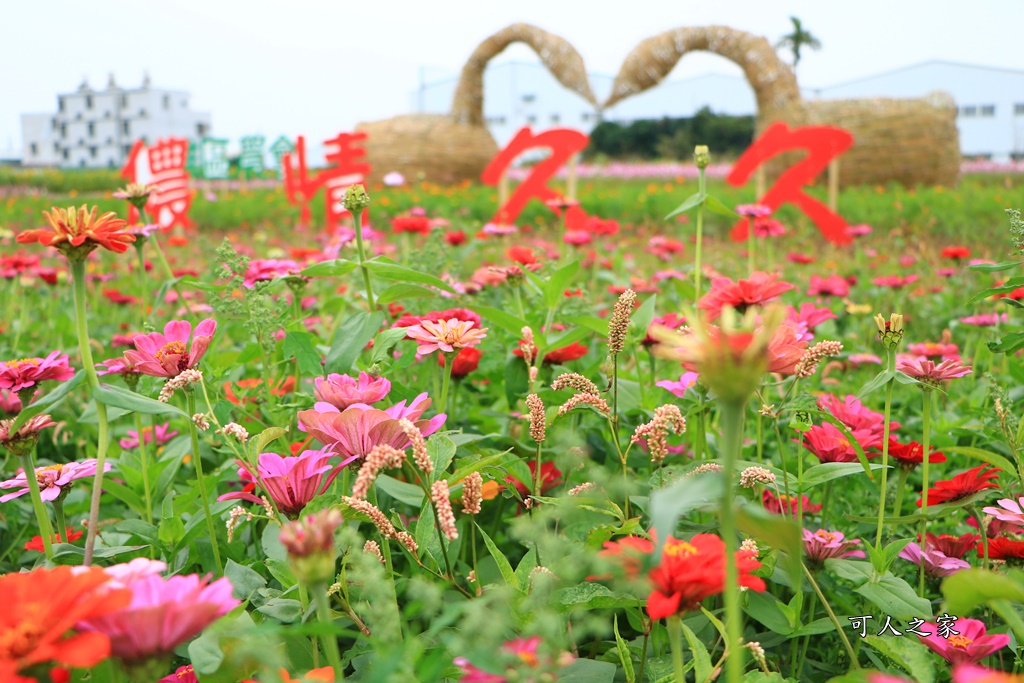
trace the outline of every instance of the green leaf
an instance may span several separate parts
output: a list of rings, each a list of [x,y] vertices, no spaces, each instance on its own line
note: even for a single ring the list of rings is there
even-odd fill
[[[122,387],[103,384],[93,390],[94,398],[105,405],[120,408],[132,412],[155,415],[170,414],[185,416],[184,411],[168,403],[164,403],[141,395]]]
[[[355,262],[344,259],[334,259],[336,260],[325,261],[312,265],[300,271],[300,275],[308,277],[332,277],[345,275],[354,271],[359,265]]]
[[[614,592],[602,584],[593,582],[584,582],[558,591],[555,596],[557,603],[563,607],[563,611],[578,610],[613,609],[640,606],[645,602],[630,594]]]
[[[485,306],[477,306],[469,307],[481,316],[482,320],[483,326],[494,324],[518,338],[522,337],[522,328],[529,326],[528,322],[512,314],[502,310]]]
[[[1024,332],[1014,332],[1004,336],[997,342],[987,342],[987,347],[994,353],[1000,353],[1009,354],[1014,353],[1024,348]]]
[[[967,301],[967,305],[975,303],[996,294],[1009,293],[1020,287],[1024,286],[1024,277],[1018,276],[1009,279],[1001,285],[991,288],[986,289],[976,293],[972,298]]]
[[[680,622],[683,630],[684,635],[691,650],[695,664],[695,681],[700,682],[706,681],[710,679],[712,671],[712,665],[710,656],[704,644],[685,623]]]
[[[435,467],[434,475],[434,480],[442,478],[448,466],[454,458],[456,451],[456,447],[453,441],[443,434],[434,434],[427,441],[427,448]]]
[[[941,591],[945,599],[941,610],[947,614],[966,615],[990,601],[1006,599],[1019,603],[1024,603],[1024,573],[1013,571],[1008,575],[982,569],[966,569],[949,576],[942,582]]]
[[[887,631],[887,636],[867,635],[864,641],[893,661],[908,673],[914,676],[917,683],[934,683],[935,677],[934,659],[929,649],[915,638],[899,637],[892,637],[891,633]]]
[[[555,309],[564,297],[564,292],[579,270],[580,266],[579,261],[574,261],[552,273],[545,284],[543,289],[546,307],[550,309]]]
[[[870,562],[836,559],[828,559],[825,563],[826,568],[843,578],[852,581],[855,585],[854,591],[866,598],[882,610],[883,614],[892,616],[897,619],[930,618],[932,614],[930,601],[918,597],[915,590],[905,581],[895,577],[889,572],[880,578],[875,573]]]
[[[1007,261],[994,264],[977,264],[968,266],[968,270],[991,273],[992,272],[1000,272],[1012,269],[1023,264],[1024,262]]]
[[[371,365],[382,361],[388,356],[390,351],[396,344],[407,336],[407,330],[404,328],[390,328],[377,333],[373,340],[374,342],[370,362]]]
[[[403,503],[418,507],[423,504],[424,494],[423,489],[413,484],[395,479],[387,475],[381,474],[375,480],[375,485],[391,497]]]
[[[78,370],[71,379],[62,383],[54,390],[22,409],[9,428],[8,433],[14,433],[30,418],[42,413],[47,409],[55,409],[85,378],[86,374],[85,370]]]
[[[626,677],[627,683],[634,683],[636,679],[636,675],[634,670],[632,654],[629,649],[627,644],[622,638],[619,632],[617,620],[618,615],[616,614],[613,621],[613,632],[615,637],[618,654]]]
[[[757,505],[744,505],[737,510],[736,525],[738,529],[778,550],[784,552],[786,569],[792,585],[799,586],[802,579],[801,560],[803,549],[800,527],[786,518],[767,512],[764,508]],[[706,475],[702,475],[696,479],[704,479]]]
[[[384,305],[397,301],[414,298],[429,298],[439,296],[437,291],[421,285],[401,282],[390,285],[380,292],[376,298],[377,304]]]
[[[508,559],[495,544],[480,525],[477,523],[477,528],[482,537],[489,552],[495,561],[502,576],[508,586],[523,593],[522,588]]]
[[[375,336],[384,320],[384,314],[378,311],[373,313],[365,312],[358,312],[348,317],[335,331],[331,347],[327,355],[324,370],[328,373],[346,373],[351,369],[354,362],[369,342]]]
[[[883,369],[875,377],[864,385],[857,393],[857,398],[862,398],[882,387],[888,382],[895,378],[895,372],[887,369]]]
[[[298,621],[303,612],[302,603],[295,599],[279,598],[272,598],[264,604],[257,608],[258,611],[278,621],[288,624]]]
[[[864,472],[862,465],[858,463],[829,462],[813,466],[805,471],[803,477],[803,485],[796,487],[797,492],[805,492],[821,484],[826,482]],[[876,470],[885,468],[880,464],[871,464],[870,469]]]
[[[314,347],[313,342],[314,336],[307,332],[286,332],[283,342],[283,356],[285,360],[296,359],[301,373],[307,376],[320,376],[323,371],[320,352]]]
[[[666,216],[665,221],[679,214],[687,211],[703,203],[707,197],[706,193],[702,193],[698,192],[685,199],[680,205]]]
[[[617,669],[615,665],[609,662],[599,661],[582,658],[578,658],[558,673],[558,683],[613,683]]]
[[[167,548],[176,548],[185,536],[185,530],[184,523],[180,517],[168,517],[160,520],[158,531],[158,541]]]
[[[263,452],[267,445],[277,439],[286,435],[288,430],[280,427],[269,427],[249,439],[247,443],[247,452],[254,461],[259,454]]]
[[[708,195],[705,200],[705,206],[712,212],[725,217],[734,219],[740,217],[735,212],[716,198],[714,196]]]
[[[660,557],[664,543],[666,538],[675,534],[677,523],[681,516],[693,510],[716,503],[722,497],[723,485],[722,477],[715,473],[707,473],[699,476],[682,478],[665,488],[653,492],[650,499],[650,515],[657,542],[657,547],[653,557]]]
[[[790,635],[793,631],[794,624],[782,609],[783,603],[769,593],[760,593],[749,591],[748,600],[744,610],[749,616],[772,631],[781,635]]]
[[[578,316],[576,317],[566,317],[566,322],[591,330],[604,338],[608,337],[609,332],[608,328],[610,320],[586,316]]]
[[[233,594],[236,599],[247,600],[257,590],[266,586],[266,580],[258,572],[247,566],[236,563],[234,560],[228,559],[225,565],[225,575],[230,581],[233,587]]]
[[[394,280],[403,282],[424,284],[439,288],[450,293],[456,292],[449,284],[436,277],[401,265],[384,257],[379,257],[364,263],[365,267],[373,274],[385,279]]]
[[[637,337],[642,340],[646,335],[649,327],[656,313],[657,298],[657,294],[652,294],[635,311],[631,316],[631,326],[635,328]]]

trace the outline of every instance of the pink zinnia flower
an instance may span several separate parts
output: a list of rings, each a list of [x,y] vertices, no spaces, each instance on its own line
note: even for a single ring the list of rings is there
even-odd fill
[[[376,409],[364,404],[354,404],[341,411],[329,403],[317,402],[312,410],[298,412],[300,427],[307,431],[330,450],[344,457],[365,457],[375,445],[384,444],[403,450],[411,443],[398,422],[404,418],[414,422],[424,436],[433,435],[444,423],[447,416],[442,413],[428,420],[419,419],[430,406],[431,402],[426,393],[421,393],[406,407],[405,400],[385,410]]]
[[[977,662],[1009,644],[1010,636],[1006,634],[987,635],[985,624],[979,620],[962,618],[953,623],[953,630],[960,633],[953,633],[946,639],[938,634],[938,626],[934,623],[927,623],[921,626],[921,630],[932,631],[931,635],[926,637],[918,636],[922,643],[954,665]]]
[[[798,328],[802,324],[809,332],[813,332],[816,327],[828,320],[837,318],[836,314],[830,309],[822,307],[817,307],[814,303],[808,302],[803,302],[798,310],[793,306],[788,307],[787,321]],[[806,340],[814,338],[809,334]]]
[[[175,430],[171,430],[168,422],[161,425],[155,425],[152,429],[148,427],[143,427],[142,432],[142,436],[145,443],[148,444],[153,442],[155,432],[156,445],[161,446],[167,443],[180,433]],[[139,432],[135,430],[127,430],[127,437],[120,440],[119,444],[122,449],[127,450],[136,449],[139,445]]]
[[[927,544],[924,550],[916,543],[910,543],[899,553],[898,557],[909,561],[918,566],[924,565],[925,574],[932,578],[942,578],[953,574],[959,571],[970,567],[969,563],[961,559],[945,555],[942,551]]]
[[[771,207],[765,205],[753,203],[755,204],[745,204],[737,205],[734,210],[738,214],[750,218],[757,218],[769,216],[772,212]]]
[[[846,360],[855,368],[865,364],[870,364],[881,365],[881,360],[876,354],[860,353],[852,354]]]
[[[325,377],[316,377],[314,395],[318,401],[325,402],[343,410],[354,404],[359,403],[369,405],[384,399],[390,391],[391,387],[390,381],[382,377],[374,378],[364,372],[359,372],[358,381],[350,376],[333,373]]]
[[[124,354],[126,359],[133,364],[140,373],[151,376],[173,378],[196,365],[208,349],[216,329],[216,322],[208,317],[197,326],[193,336],[191,323],[181,320],[168,322],[165,326],[163,334],[155,332],[147,335],[138,335],[133,339],[137,350],[127,350]],[[189,347],[190,336],[192,340]]]
[[[250,289],[258,282],[271,280],[297,274],[302,269],[295,261],[287,259],[251,259],[249,263],[244,277],[243,286]]]
[[[831,462],[857,462],[858,458],[854,447],[841,431],[832,424],[827,422],[814,425],[803,435],[802,445],[814,454],[822,463]],[[865,449],[874,444],[872,432],[864,430],[851,431],[852,435],[861,445]]]
[[[158,683],[199,683],[197,676],[195,675],[193,666],[190,664],[178,667],[175,672],[160,679]]]
[[[524,665],[530,669],[536,669],[543,663],[538,656],[538,648],[541,642],[539,636],[526,639],[520,638],[504,643],[502,650],[506,653],[515,657],[520,665]],[[464,657],[456,657],[453,662],[463,671],[459,683],[506,683],[510,679],[503,675],[492,674],[475,667]],[[572,656],[564,656],[564,663],[568,664],[572,660]],[[563,658],[559,658],[559,663],[563,663]]]
[[[963,324],[982,327],[993,326],[1002,323],[1008,322],[1008,313],[999,314],[993,313],[984,313],[965,317],[959,319],[959,322]]]
[[[0,414],[16,415],[21,412],[23,405],[21,400],[16,392],[4,389],[0,389]]]
[[[842,400],[833,395],[827,394],[820,397],[817,402],[818,408],[831,414],[847,426],[851,432],[865,432],[870,434],[869,438],[862,439],[858,438],[862,443],[880,443],[884,432],[883,415],[864,406],[859,399],[852,395],[848,395]],[[890,420],[890,434],[899,428],[900,423]]]
[[[856,225],[849,225],[846,230],[847,234],[854,237],[862,237],[871,234],[873,231],[872,227],[866,224],[860,224]]]
[[[486,235],[495,236],[502,236],[514,234],[518,231],[518,227],[514,225],[509,225],[492,223],[488,223],[483,226],[482,232]]]
[[[768,344],[767,353],[768,364],[765,372],[787,375],[794,375],[796,366],[803,356],[809,342],[800,338],[798,330],[789,324],[785,323],[777,328]]]
[[[124,357],[118,357],[102,361],[96,365],[98,375],[136,375],[140,374],[131,361]]]
[[[283,456],[273,453],[263,453],[258,456],[258,468],[254,473],[246,462],[238,460],[240,478],[244,481],[254,482],[267,493],[281,512],[294,520],[307,504],[327,489],[341,470],[358,456],[351,456],[333,467],[327,462],[335,453],[325,450],[306,450],[300,456]],[[228,493],[219,497],[218,501],[239,499],[262,504],[261,499],[252,493],[242,491]]]
[[[952,683],[1020,683],[1023,679],[1018,675],[1008,673],[1001,671],[992,670],[972,664],[965,663],[955,667],[952,676]]]
[[[941,342],[924,342],[922,343],[912,343],[907,345],[907,349],[910,354],[932,358],[933,357],[939,357],[946,359],[954,357],[958,359],[960,350],[957,344]]]
[[[736,309],[738,313],[742,313],[750,306],[763,304],[776,298],[782,294],[793,289],[794,285],[784,281],[778,281],[779,275],[758,271],[751,274],[748,279],[732,280],[726,277],[716,277],[711,280],[711,289],[698,301],[698,308],[707,311],[709,321],[713,321],[720,317],[723,307],[728,305]]]
[[[893,275],[874,278],[873,283],[877,286],[886,287],[894,289],[899,289],[915,282],[919,279],[917,275],[912,275],[905,276]]]
[[[971,367],[963,364],[960,360],[945,360],[937,365],[933,361],[923,357],[918,357],[910,359],[901,359],[897,365],[897,370],[901,371],[913,378],[930,385],[937,385],[942,382],[961,377],[971,373]]]
[[[786,229],[783,223],[775,219],[763,217],[761,218],[755,218],[753,222],[753,233],[756,238],[766,238],[782,236],[786,234]]]
[[[849,295],[850,289],[850,283],[844,278],[838,275],[830,275],[824,278],[814,275],[810,276],[809,287],[807,291],[807,296],[826,296],[845,297]]]
[[[458,349],[477,346],[482,340],[488,328],[478,329],[472,329],[476,323],[459,320],[455,318],[433,322],[424,320],[419,324],[407,328],[407,336],[419,342],[417,353],[421,355],[429,354],[436,350],[451,353]]]
[[[689,371],[681,375],[678,381],[666,380],[657,382],[656,386],[663,388],[669,391],[674,395],[681,398],[689,388],[695,385],[699,377],[698,373]]]
[[[95,476],[97,459],[92,458],[81,461],[35,468],[35,476],[40,488],[41,497],[42,501],[51,501],[57,499],[64,489],[74,481],[82,478]],[[28,483],[23,468],[15,478],[0,482],[0,489],[17,489],[13,492],[0,496],[0,504],[29,493]],[[110,471],[112,465],[108,462],[104,466],[104,472]]]
[[[59,350],[51,352],[46,358],[26,358],[0,363],[0,389],[6,389],[16,392],[22,389],[32,387],[45,380],[67,381],[74,376],[74,371],[68,366],[68,354],[62,354]]]
[[[0,421],[0,445],[19,456],[29,455],[36,444],[42,430],[56,424],[49,414],[38,414],[25,421],[15,432],[11,434],[11,428],[17,418],[12,418]]]
[[[225,576],[212,582],[198,575],[173,576],[165,579],[156,575],[149,575],[132,582],[127,586],[133,593],[130,605],[115,612],[80,623],[79,629],[101,632],[110,638],[112,655],[128,661],[137,661],[169,653],[178,646],[202,632],[205,628],[241,603],[232,597],[233,585]]]
[[[991,506],[983,508],[983,511],[1001,521],[1019,526],[1024,526],[1024,496],[1016,501],[1012,499],[1008,498],[1001,499],[997,501],[999,507]]]
[[[831,532],[823,529],[813,532],[805,528],[802,530],[804,551],[810,561],[817,564],[823,563],[825,559],[850,557],[864,558],[866,554],[862,551],[852,549],[860,543],[860,539],[846,540],[844,534],[840,532]]]

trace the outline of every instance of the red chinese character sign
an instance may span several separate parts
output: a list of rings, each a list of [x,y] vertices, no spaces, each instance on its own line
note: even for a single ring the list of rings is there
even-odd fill
[[[746,183],[758,168],[772,158],[785,152],[806,151],[807,156],[784,171],[769,190],[757,202],[775,210],[785,203],[794,204],[811,219],[828,240],[837,244],[847,244],[853,239],[847,232],[847,223],[841,216],[802,190],[835,159],[852,146],[854,141],[852,134],[841,128],[826,126],[812,126],[790,129],[784,122],[777,122],[769,127],[738,159],[726,179],[732,185],[738,187]],[[742,241],[748,238],[748,220],[741,220],[734,225],[731,234],[733,241]]]
[[[294,152],[284,152],[281,157],[281,167],[283,172],[285,189],[290,202],[301,207],[301,221],[307,225],[311,219],[309,204],[320,189],[324,189],[326,228],[335,229],[344,216],[348,215],[342,204],[346,188],[356,184],[364,184],[372,166],[362,160],[367,154],[361,144],[367,137],[365,133],[342,133],[323,143],[329,149],[325,156],[329,166],[311,176],[308,169],[305,140],[303,136],[298,137]]]
[[[158,140],[154,145],[148,146],[140,140],[134,143],[120,175],[131,183],[156,186],[156,191],[151,194],[145,208],[150,219],[166,231],[177,224],[188,229],[192,224],[187,215],[193,199],[189,185],[189,177],[186,167],[189,143],[185,138],[167,138]],[[140,217],[139,212],[132,206],[129,211],[129,222],[137,222]]]
[[[550,150],[550,154],[532,168],[528,177],[521,183],[497,212],[491,222],[498,224],[513,224],[531,199],[537,199],[545,203],[562,199],[559,193],[548,187],[548,183],[562,165],[587,146],[589,139],[587,135],[577,130],[562,128],[548,130],[535,135],[529,127],[523,127],[511,140],[490,162],[481,176],[482,183],[496,187],[513,162],[523,153],[533,149],[546,148]],[[568,230],[580,229],[588,216],[578,205],[571,205],[566,209],[565,224]]]

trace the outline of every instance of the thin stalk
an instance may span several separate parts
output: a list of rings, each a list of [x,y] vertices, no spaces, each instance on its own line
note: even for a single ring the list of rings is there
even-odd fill
[[[747,262],[748,275],[754,273],[755,257],[754,259],[755,243],[755,239],[753,229],[753,217],[748,217]]]
[[[696,239],[694,265],[694,287],[695,291],[694,298],[695,301],[699,300],[701,295],[701,263],[704,201],[702,201],[697,207]],[[702,195],[705,193],[705,168],[698,168],[698,193]]]
[[[856,669],[861,668],[857,660],[857,655],[843,630],[843,628],[810,571],[801,563],[802,568],[806,577],[811,584],[820,602],[821,602],[841,639],[850,658],[851,666]]]
[[[796,669],[796,677],[802,680],[802,673],[804,665],[806,661],[806,655],[811,638],[811,634],[804,637]],[[813,623],[815,615],[817,595],[812,593],[810,601],[807,624]]]
[[[148,452],[144,437],[142,420],[140,414],[136,412],[134,417],[139,443],[140,466],[142,475],[144,490],[144,496],[146,508],[146,521],[151,524],[153,522],[151,490],[150,485],[148,467],[149,469]]]
[[[307,589],[304,583],[299,581],[297,585],[303,615],[305,615],[309,607],[310,602]],[[319,651],[316,644],[316,637],[310,634],[309,638],[314,668],[319,668]]]
[[[882,451],[882,466],[880,484],[880,496],[875,548],[881,550],[884,513],[887,494],[887,481],[889,446],[891,405],[895,379],[887,381],[884,408],[883,436]],[[894,359],[892,350],[887,350],[889,368],[892,369]]]
[[[740,592],[735,554],[738,549],[733,511],[734,496],[733,477],[737,461],[740,457],[743,433],[742,429],[745,400],[722,401],[720,417],[724,459],[723,474],[725,485],[720,514],[720,524],[726,552],[726,570],[724,594],[727,640],[726,647],[730,654],[726,661],[725,678],[726,683],[739,683],[743,677],[744,663],[743,650],[740,646],[742,635],[742,616],[739,602]]]
[[[357,244],[357,254],[359,267],[363,274],[368,302],[371,311],[376,309],[374,299],[369,271],[365,264],[366,259],[364,243],[362,233],[362,222],[363,210],[358,210],[354,215],[356,240]]]
[[[322,645],[329,663],[334,671],[334,680],[338,682],[344,681],[343,667],[341,663],[341,656],[336,637],[329,634],[322,634]],[[313,590],[317,607],[318,621],[322,624],[331,624],[333,620],[327,596],[326,586],[318,585]]]
[[[442,352],[445,363],[443,373],[443,379],[440,402],[440,410],[447,413],[447,406],[449,387],[451,382],[452,372],[455,357],[457,353],[448,354]]]
[[[932,399],[932,394],[931,390],[924,390],[923,395],[922,428],[922,492],[921,509],[922,515],[927,512],[929,488],[929,457],[930,435],[930,418]],[[919,540],[920,546],[923,550],[926,544],[927,518],[923,516],[919,523]],[[923,598],[925,593],[925,564],[922,560],[919,570],[919,596]]]
[[[59,538],[59,540],[66,543],[70,542],[67,537],[67,528],[65,515],[63,509],[63,501],[61,496],[51,502],[54,509],[54,515],[58,530],[56,534]]]
[[[218,574],[223,575],[224,568],[219,549],[215,526],[210,507],[209,498],[205,481],[199,444],[198,431],[190,417],[196,413],[195,391],[189,387],[186,391],[187,411],[189,416],[189,427],[193,458],[197,476],[197,483],[206,520],[207,529],[210,536],[214,559]]]
[[[93,482],[86,542],[84,551],[83,566],[89,566],[92,561],[98,528],[99,512],[109,439],[109,429],[106,405],[95,399],[98,430],[96,465],[96,471]],[[86,304],[86,284],[85,261],[79,258],[70,261],[77,334],[82,363],[92,390],[98,389],[99,384],[89,340]]]
[[[683,634],[681,620],[679,616],[673,616],[668,619],[668,626],[673,665],[675,683],[685,683],[686,679],[685,675],[682,642]]]
[[[179,299],[185,307],[188,314],[192,314],[191,306],[186,298],[185,298],[174,277],[173,272],[158,241],[155,233],[147,239],[152,242],[152,244],[167,278],[173,282],[172,287],[178,296]]]
[[[147,320],[147,306],[148,306],[146,290],[146,282],[145,261],[143,251],[144,240],[137,238],[135,251],[137,256],[138,264],[138,293],[140,301],[141,311],[141,320],[144,324]]]
[[[900,516],[904,495],[904,490],[910,470],[904,467],[900,467],[899,470],[896,496],[892,513],[894,517]]]
[[[38,482],[35,473],[34,460],[31,453],[25,458],[24,468],[34,511],[39,526],[44,548],[44,553],[47,561],[52,561],[53,553],[52,547],[53,529],[47,512],[42,500]]]

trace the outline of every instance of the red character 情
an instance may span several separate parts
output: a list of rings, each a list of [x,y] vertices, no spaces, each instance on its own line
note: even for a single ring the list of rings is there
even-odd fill
[[[355,184],[365,184],[366,177],[370,172],[372,166],[360,160],[367,154],[360,143],[366,140],[366,133],[342,133],[324,143],[328,150],[326,157],[329,166],[313,175],[308,174],[305,140],[303,136],[298,137],[294,153],[286,151],[281,158],[286,192],[289,202],[301,206],[301,221],[307,225],[311,220],[309,204],[322,187],[325,192],[325,222],[328,229],[335,229],[343,217],[348,214],[342,204],[346,188]]]

